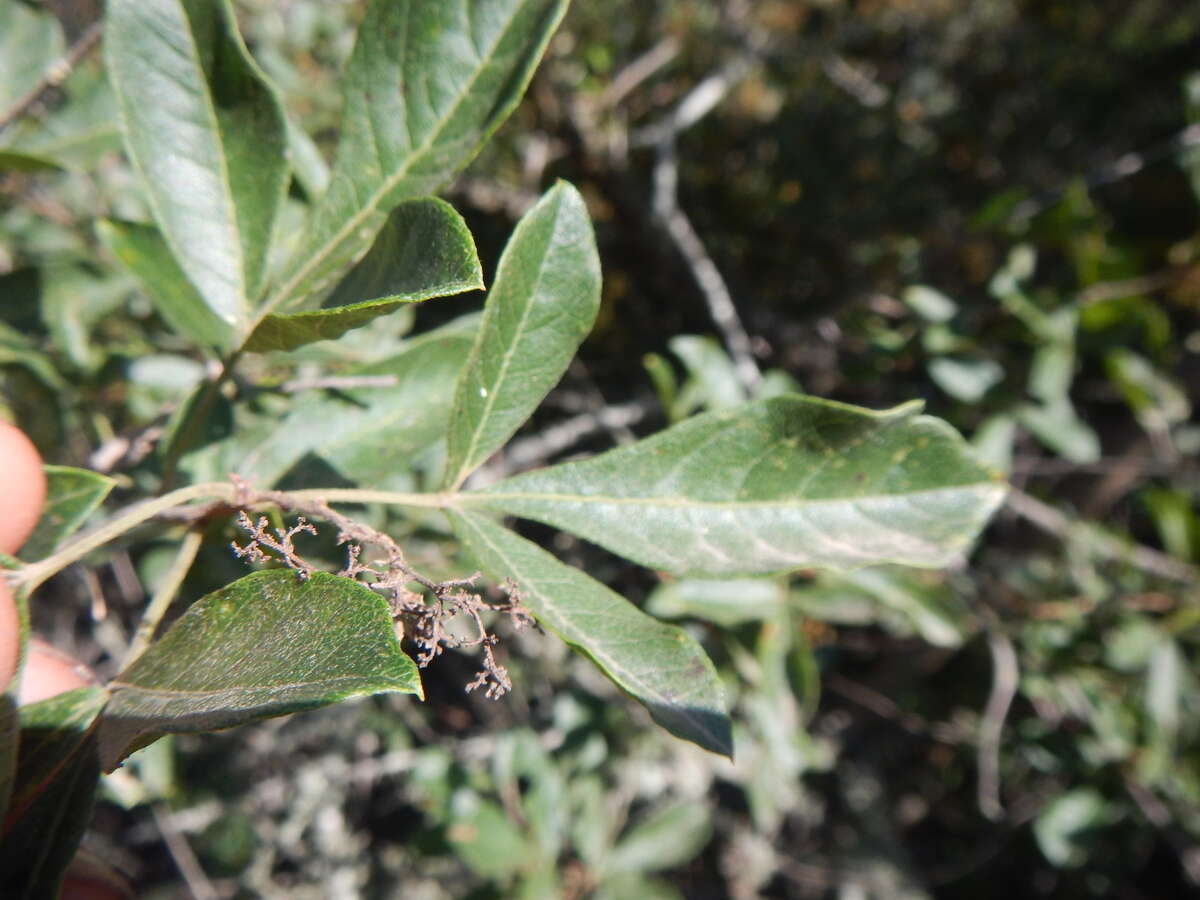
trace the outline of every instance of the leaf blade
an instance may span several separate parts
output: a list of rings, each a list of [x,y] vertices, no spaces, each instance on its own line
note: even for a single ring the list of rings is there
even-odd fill
[[[600,300],[600,272],[595,240],[582,196],[566,182],[559,182],[522,218],[502,256],[477,338],[461,377],[452,409],[445,486],[455,487],[510,438],[559,379],[594,323]]]
[[[58,544],[80,527],[114,487],[115,481],[107,476],[87,470],[64,466],[45,465],[44,469],[47,479],[47,488],[45,505],[33,532],[21,549],[22,557],[31,560],[38,560],[54,551]]]
[[[240,39],[229,1],[203,3],[192,0],[112,0],[107,11],[106,63],[115,90],[125,146],[145,185],[156,222],[177,261],[206,304],[219,319],[238,330],[250,319],[250,305],[263,288],[269,244],[287,184],[286,125],[279,103]]]
[[[739,409],[699,415],[638,443],[580,462],[568,463],[520,475],[478,491],[460,495],[459,502],[530,518],[573,532],[641,564],[683,575],[714,577],[771,574],[808,566],[851,568],[885,562],[927,567],[942,566],[965,549],[1003,499],[1004,485],[970,457],[960,436],[942,421],[919,415],[911,404],[881,413],[796,395],[771,397]]]
[[[94,686],[81,688],[20,708],[20,737],[15,787],[4,823],[4,840],[0,842],[0,883],[18,891],[11,896],[25,898],[56,896],[64,871],[74,856],[89,819],[99,778],[94,723],[107,695],[106,690]]]
[[[592,659],[615,684],[646,706],[654,720],[671,733],[721,755],[732,756],[731,724],[726,711],[724,693],[712,663],[699,645],[686,631],[650,618],[620,596],[582,572],[564,564],[539,547],[482,515],[459,510],[448,510],[452,526],[466,547],[491,578],[512,578],[521,589],[522,602],[546,628]]]
[[[321,572],[301,582],[291,570],[271,570],[253,573],[197,601],[171,629],[110,684],[113,695],[102,716],[99,729],[101,763],[108,772],[126,755],[166,733],[211,730],[321,706],[354,696],[384,691],[422,694],[415,663],[399,649],[386,600],[355,581]]]
[[[485,4],[464,0],[413,0],[403,3],[377,1],[369,5],[343,78],[345,89],[342,134],[329,186],[318,205],[307,233],[296,253],[294,274],[273,295],[268,311],[287,308],[321,292],[364,250],[388,208],[408,198],[434,193],[462,168],[516,105],[567,6],[566,0],[492,0]],[[401,85],[395,94],[380,90],[379,85]]]
[[[244,345],[246,351],[292,350],[318,340],[333,339],[407,303],[414,303],[435,297],[448,296],[483,288],[482,270],[471,233],[460,215],[448,204],[436,198],[423,198],[401,204],[391,213],[366,256],[346,275],[322,309],[289,314],[271,314],[258,323]]]
[[[233,343],[234,329],[214,312],[193,285],[171,251],[160,230],[153,225],[106,219],[97,225],[97,234],[110,251],[140,282],[159,313],[171,328],[181,335],[208,347],[227,348]]]

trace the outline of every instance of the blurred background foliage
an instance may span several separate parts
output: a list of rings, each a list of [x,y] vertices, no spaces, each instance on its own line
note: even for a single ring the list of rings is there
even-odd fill
[[[917,397],[964,432],[1014,484],[1013,498],[969,559],[947,573],[883,569],[732,582],[666,581],[547,528],[528,531],[654,613],[694,628],[725,677],[735,714],[737,755],[732,763],[671,739],[588,665],[538,633],[505,641],[515,691],[498,704],[462,692],[474,663],[451,652],[425,672],[428,703],[391,695],[221,734],[161,741],[109,779],[86,847],[128,869],[146,897],[676,898],[1177,897],[1200,892],[1200,604],[1196,392],[1200,372],[1200,6],[1168,0],[616,0],[575,4],[522,107],[448,194],[470,222],[489,267],[517,217],[555,176],[580,185],[596,222],[606,279],[599,325],[565,380],[501,464],[515,469],[606,446],[757,392],[799,390],[879,409]],[[32,435],[50,462],[102,468],[120,479],[125,499],[156,485],[153,449],[177,407],[207,371],[197,355],[166,328],[94,230],[101,217],[145,218],[144,202],[120,152],[111,99],[95,53],[0,132],[0,349],[4,411]],[[295,222],[337,140],[338,76],[363,4],[346,0],[239,0],[248,45],[282,92],[296,126]],[[34,624],[107,675],[170,552],[163,534],[146,534],[55,579],[34,599]],[[654,210],[659,124],[708,92],[713,107],[675,136],[679,203],[730,289],[764,378],[746,384],[715,327],[700,286]],[[98,1],[0,2],[0,114],[15,107],[99,15]],[[243,374],[269,413],[282,380],[384,359],[396,339],[479,307],[471,297],[440,300],[304,354],[299,373],[267,358]],[[441,524],[412,517],[385,523],[428,570],[452,565]],[[184,593],[190,600],[240,574],[219,523]]]

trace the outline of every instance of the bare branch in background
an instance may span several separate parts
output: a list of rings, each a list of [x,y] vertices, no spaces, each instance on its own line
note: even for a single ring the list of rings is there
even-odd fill
[[[723,277],[679,203],[677,194],[678,168],[673,138],[660,142],[654,173],[654,207],[656,215],[686,262],[709,307],[710,314],[721,335],[733,361],[738,378],[747,391],[753,393],[761,382],[762,377],[753,353],[753,344],[740,319],[731,294]]]
[[[1081,528],[1089,528],[1089,548],[1099,555],[1109,559],[1125,562],[1152,574],[1165,578],[1191,584],[1200,583],[1200,569],[1154,549],[1122,540],[1103,533],[1089,523],[1074,520],[1058,510],[1017,489],[1011,489],[1007,499],[1008,508],[1040,529],[1061,539],[1069,539],[1074,532]]]
[[[981,813],[991,821],[1000,821],[1005,814],[1000,798],[1000,771],[999,761],[1001,740],[1004,724],[1018,688],[1019,676],[1018,658],[1011,640],[1002,631],[998,622],[992,621],[989,626],[987,641],[991,656],[993,673],[991,690],[980,723],[977,752],[977,798]]]
[[[98,21],[90,25],[62,58],[50,67],[39,82],[0,116],[0,132],[2,132],[35,107],[45,96],[48,92],[62,85],[82,60],[98,45],[102,32],[102,23]]]

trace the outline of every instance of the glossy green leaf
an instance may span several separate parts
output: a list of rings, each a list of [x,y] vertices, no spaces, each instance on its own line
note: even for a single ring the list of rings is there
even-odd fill
[[[21,898],[56,897],[63,872],[73,857],[89,821],[99,775],[93,723],[108,694],[101,688],[87,686],[20,708],[21,730],[15,787],[0,840],[0,883],[5,886],[4,897]]]
[[[197,601],[170,630],[109,685],[114,694],[102,717],[99,730],[101,763],[109,771],[127,755],[166,733],[206,731],[322,706],[354,696],[389,691],[419,694],[423,692],[415,664],[403,653],[394,632],[387,600],[356,581],[321,572],[302,582],[290,570],[270,570],[251,574]]]
[[[594,235],[582,196],[570,185],[560,181],[520,221],[501,258],[494,285],[488,295],[481,327],[457,389],[451,420],[445,485],[456,486],[508,440],[561,377],[595,320],[600,298],[600,270]]]
[[[198,344],[219,348],[227,348],[232,344],[235,332],[231,323],[222,320],[204,300],[189,280],[158,229],[152,225],[111,220],[98,223],[97,234],[113,255],[138,279],[160,315],[179,334]]]
[[[291,350],[315,341],[335,338],[405,304],[483,288],[482,271],[470,231],[458,213],[444,201],[434,198],[423,198],[399,205],[392,213],[366,256],[352,269],[334,291],[321,310],[267,316],[255,328],[244,346],[248,351]]]
[[[732,740],[723,689],[711,662],[695,639],[682,629],[659,622],[583,572],[566,565],[536,545],[477,513],[449,512],[455,533],[490,578],[511,578],[520,588],[522,602],[543,626],[591,658],[614,683],[646,706],[654,720],[673,734],[713,752],[731,756]]]
[[[109,493],[115,483],[111,478],[88,470],[62,466],[46,465],[47,491],[45,505],[33,532],[21,549],[22,558],[33,561],[41,559],[54,551],[60,542],[80,528]]]
[[[368,7],[343,78],[344,102],[341,137],[329,187],[319,202],[290,274],[269,303],[270,311],[286,310],[298,302],[311,304],[364,252],[390,209],[401,201],[434,193],[467,163],[517,104],[567,4],[566,0],[376,0]]]
[[[706,576],[767,574],[809,566],[849,568],[891,561],[937,568],[965,551],[1001,501],[1006,490],[996,477],[973,460],[960,436],[941,420],[918,415],[914,403],[881,413],[800,395],[761,400],[740,409],[699,415],[641,442],[588,459],[527,473],[460,497],[462,504],[480,505],[564,528],[644,565],[676,573]]]
[[[125,146],[143,179],[154,217],[177,262],[210,310],[225,324],[241,330],[250,319],[252,305],[263,289],[269,245],[288,179],[286,125],[278,101],[241,41],[230,0],[110,0],[105,35],[106,62],[116,96]]]

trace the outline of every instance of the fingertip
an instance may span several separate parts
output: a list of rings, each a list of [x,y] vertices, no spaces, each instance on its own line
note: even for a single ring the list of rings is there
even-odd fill
[[[17,704],[24,705],[40,701],[77,688],[96,683],[88,669],[68,654],[35,637],[29,641],[28,654],[22,674]]]
[[[46,493],[46,482],[40,455],[28,437],[17,427],[0,419],[0,508],[4,514],[0,519],[0,552],[14,554],[30,535],[40,516]]]

